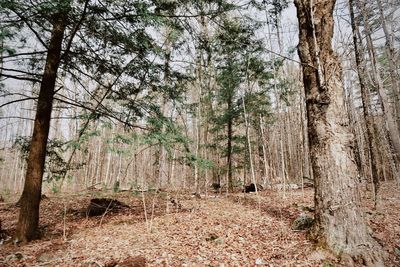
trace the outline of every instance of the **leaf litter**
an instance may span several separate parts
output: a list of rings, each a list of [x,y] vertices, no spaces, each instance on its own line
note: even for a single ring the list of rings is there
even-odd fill
[[[278,191],[266,190],[256,194],[211,195],[207,198],[197,199],[188,194],[175,194],[173,199],[165,194],[145,194],[146,217],[142,196],[125,193],[107,195],[129,206],[129,208],[93,217],[86,216],[85,209],[92,198],[99,196],[94,194],[81,195],[51,196],[42,202],[40,221],[42,238],[25,245],[18,246],[11,243],[0,245],[0,266],[166,266],[340,266],[333,257],[319,253],[308,239],[306,231],[293,231],[290,226],[294,220],[304,214],[312,215],[313,189],[304,190]],[[390,254],[387,266],[400,266],[400,223],[398,219],[400,214],[400,196],[398,188],[392,184],[384,184],[381,189],[381,194],[376,211],[366,193],[364,196],[365,206],[374,236]],[[12,204],[2,203],[0,207],[3,235],[9,237],[14,234],[19,209]]]

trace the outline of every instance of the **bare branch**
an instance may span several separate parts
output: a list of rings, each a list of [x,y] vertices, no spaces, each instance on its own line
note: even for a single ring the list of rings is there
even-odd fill
[[[0,70],[14,72],[16,72],[29,75],[38,76],[42,76],[42,74],[33,73],[21,70],[13,69],[6,68],[2,67],[0,67]]]
[[[21,102],[29,100],[35,100],[38,98],[36,97],[25,97],[27,98],[18,99],[11,101],[8,102],[1,105],[0,104],[0,108],[1,108],[8,105],[15,103]]]
[[[2,73],[1,75],[4,77],[12,79],[28,81],[33,82],[41,83],[41,80],[29,77],[17,76],[6,74]]]
[[[9,58],[24,56],[30,55],[43,54],[44,54],[48,51],[35,51],[33,52],[28,52],[15,54],[4,56],[0,56],[0,60],[3,60]]]

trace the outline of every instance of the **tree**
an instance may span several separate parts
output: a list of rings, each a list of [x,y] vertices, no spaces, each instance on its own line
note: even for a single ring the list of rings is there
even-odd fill
[[[365,75],[363,62],[359,45],[359,41],[357,37],[357,33],[358,29],[355,20],[354,9],[354,5],[353,0],[349,0],[349,4],[350,18],[352,30],[355,58],[358,75],[361,94],[361,99],[363,110],[363,114],[366,125],[367,130],[366,135],[367,133],[366,144],[370,159],[371,175],[375,190],[374,189],[375,201],[376,201],[377,192],[379,187],[379,180],[377,168],[377,162],[376,151],[374,151],[372,143],[373,143],[375,139],[374,126],[374,119],[370,112],[370,102],[368,88],[366,87],[366,83],[364,79],[364,75]]]
[[[125,128],[142,127],[141,123],[150,121],[150,134],[154,128],[151,120],[157,117],[162,125],[168,122],[160,110],[160,97],[164,100],[177,99],[185,88],[184,84],[187,78],[180,66],[173,66],[174,53],[179,44],[169,41],[161,40],[159,29],[163,30],[165,25],[172,29],[176,39],[187,25],[177,18],[182,17],[193,18],[200,14],[185,16],[186,6],[180,7],[180,3],[190,5],[190,1],[168,1],[104,0],[100,1],[84,0],[38,0],[29,2],[17,0],[0,0],[0,15],[3,27],[0,32],[2,81],[8,79],[23,81],[33,85],[40,84],[40,90],[38,98],[33,91],[31,96],[27,94],[16,101],[38,100],[34,134],[31,140],[25,187],[21,199],[21,208],[16,239],[20,241],[28,241],[37,237],[39,214],[39,207],[46,148],[53,106],[62,103],[64,108],[79,107],[87,113],[83,114],[84,121],[78,131],[78,143],[90,126],[91,122],[106,117],[115,122],[121,123]],[[77,87],[86,94],[75,100],[68,96],[72,86]],[[183,143],[185,154],[188,158],[192,158],[186,141],[177,133],[178,142]],[[209,10],[213,14],[223,13],[232,6],[221,7],[216,0],[215,10]],[[66,165],[71,163],[77,146],[72,146],[73,150]],[[166,126],[161,126],[158,131],[172,131]],[[19,95],[5,90],[5,95]]]
[[[10,64],[2,69],[4,78],[41,84],[38,97],[28,97],[22,100],[37,99],[36,117],[31,141],[24,189],[21,198],[21,207],[16,236],[17,241],[29,241],[38,237],[39,207],[47,144],[54,101],[71,106],[84,107],[90,111],[87,122],[81,129],[79,135],[81,136],[91,121],[105,115],[132,127],[138,116],[143,116],[143,109],[147,109],[147,115],[156,113],[158,108],[150,102],[155,98],[155,88],[159,88],[164,67],[160,64],[155,64],[154,59],[149,60],[150,54],[153,59],[163,49],[149,35],[147,31],[150,24],[155,30],[162,15],[156,3],[139,3],[135,1],[83,1],[62,0],[52,1],[41,0],[27,4],[23,1],[0,1],[1,13],[6,30],[2,30],[2,41],[5,47],[14,41],[14,51],[1,49],[8,55],[1,57],[18,64]],[[76,101],[69,98],[59,90],[75,82],[87,91],[93,101]],[[112,110],[103,103],[107,97],[118,102],[126,109]],[[96,85],[93,93],[81,82],[83,76]],[[171,73],[171,79],[175,79],[177,83],[181,80],[180,74]],[[143,91],[147,92],[144,100],[137,96]],[[156,10],[151,15],[148,10]]]
[[[218,105],[215,110],[215,120],[214,131],[225,131],[222,140],[226,141],[224,154],[226,158],[228,190],[232,191],[234,186],[233,175],[233,156],[236,154],[244,154],[251,151],[247,141],[246,136],[241,136],[239,130],[234,131],[237,126],[245,124],[244,117],[244,101],[248,113],[252,113],[254,119],[258,122],[259,116],[266,113],[268,109],[265,107],[269,105],[269,98],[265,96],[268,88],[267,81],[272,78],[266,62],[260,57],[264,51],[262,41],[256,38],[256,31],[261,25],[247,18],[228,17],[223,19],[220,27],[216,35],[214,46],[216,65],[216,82],[217,86],[216,101]],[[250,86],[259,88],[258,92],[251,90]],[[251,156],[242,158],[244,163]]]
[[[24,188],[20,202],[21,206],[17,229],[16,238],[20,241],[28,241],[37,237],[37,233],[39,218],[39,207],[41,195],[41,187],[45,161],[46,149],[50,125],[50,121],[57,73],[61,57],[62,44],[67,23],[68,14],[70,10],[70,5],[69,1],[59,1],[55,7],[55,11],[52,18],[52,29],[46,61],[41,83],[32,137],[28,159],[27,172]]]
[[[343,85],[341,79],[341,69],[337,56],[332,49],[334,0],[329,1],[317,0],[295,0],[299,25],[299,42],[298,51],[303,67],[303,80],[307,102],[308,131],[311,159],[315,183],[315,222],[310,235],[318,245],[331,251],[342,259],[346,265],[351,265],[355,262],[370,266],[383,266],[383,258],[382,249],[374,239],[369,235],[367,226],[360,203],[360,197],[357,187],[357,169],[352,152],[352,136],[349,128],[344,106]]]

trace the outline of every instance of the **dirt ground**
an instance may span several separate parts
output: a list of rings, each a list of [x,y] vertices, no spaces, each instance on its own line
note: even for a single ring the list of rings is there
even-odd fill
[[[136,194],[129,192],[114,194],[107,194],[100,192],[90,192],[79,195],[49,195],[42,200],[40,221],[42,238],[26,245],[16,245],[5,241],[14,234],[19,209],[13,203],[5,202],[0,204],[0,218],[2,225],[0,252],[0,267],[5,266],[145,266],[173,266],[327,266],[340,266],[334,259],[315,249],[312,243],[307,240],[305,232],[291,230],[291,223],[301,214],[311,214],[313,194],[311,189],[306,190],[276,191],[268,190],[255,194],[213,194],[199,199],[189,194],[154,193]],[[366,193],[364,203],[370,225],[374,232],[374,236],[390,255],[386,266],[400,266],[400,190],[392,183],[383,185],[376,210],[372,209],[372,202]],[[118,200],[129,206],[113,212],[107,212],[104,216],[88,217],[85,209],[93,197],[110,197]]]

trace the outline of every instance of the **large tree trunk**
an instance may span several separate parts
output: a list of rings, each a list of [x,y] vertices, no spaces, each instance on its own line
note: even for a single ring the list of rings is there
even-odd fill
[[[39,207],[41,195],[42,179],[44,168],[47,142],[48,138],[55,85],[60,58],[63,38],[66,25],[66,16],[60,14],[54,22],[44,71],[40,89],[32,137],[28,159],[27,171],[25,180],[24,189],[20,201],[21,206],[17,228],[16,237],[17,241],[27,242],[38,237],[39,211]]]
[[[346,266],[351,266],[354,262],[364,264],[368,266],[383,266],[383,260],[382,249],[374,239],[369,235],[367,225],[360,204],[360,197],[357,187],[357,169],[352,152],[352,145],[353,137],[348,126],[348,120],[344,106],[343,85],[341,79],[341,68],[337,58],[332,48],[333,26],[333,11],[336,0],[295,0],[299,25],[299,54],[303,67],[303,79],[305,90],[308,121],[308,132],[312,165],[315,182],[315,223],[310,235],[320,247],[328,249],[341,258]]]

